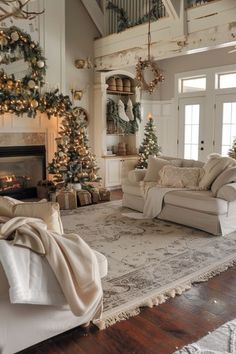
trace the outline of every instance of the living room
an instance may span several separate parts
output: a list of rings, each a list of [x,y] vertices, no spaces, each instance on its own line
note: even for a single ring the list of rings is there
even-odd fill
[[[0,240],[0,314],[0,352],[4,354],[15,353],[135,353],[184,353],[208,350],[215,353],[233,352],[233,337],[236,326],[234,305],[236,272],[234,250],[236,223],[235,213],[236,105],[235,23],[236,5],[234,0],[128,0],[97,1],[93,0],[1,0],[0,5],[0,64]]]

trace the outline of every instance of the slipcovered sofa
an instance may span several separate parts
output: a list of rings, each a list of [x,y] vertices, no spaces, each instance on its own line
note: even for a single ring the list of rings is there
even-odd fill
[[[159,219],[166,220],[192,227],[200,229],[215,235],[224,235],[236,231],[236,164],[233,163],[222,171],[212,183],[208,190],[178,190],[178,188],[167,193],[164,198],[162,211],[158,216]],[[142,212],[144,207],[144,180],[148,170],[136,170],[129,171],[128,178],[122,182],[123,198],[123,206]],[[161,156],[161,159],[173,161],[177,167],[199,167],[204,168],[204,163],[199,161],[174,158],[176,157]],[[153,188],[160,188],[157,185]]]

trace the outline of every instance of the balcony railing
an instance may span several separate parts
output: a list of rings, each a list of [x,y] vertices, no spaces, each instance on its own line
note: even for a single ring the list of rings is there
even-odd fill
[[[149,0],[110,0],[112,1],[107,1],[107,5],[105,14],[106,18],[106,35],[120,32],[128,28],[144,23],[148,22],[149,14]],[[151,20],[154,21],[167,16],[165,8],[161,0],[151,0],[151,5],[150,10],[151,16]]]

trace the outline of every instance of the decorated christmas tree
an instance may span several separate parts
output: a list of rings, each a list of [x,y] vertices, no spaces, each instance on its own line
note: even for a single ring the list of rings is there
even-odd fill
[[[149,113],[148,117],[148,121],[145,126],[144,131],[144,138],[142,143],[139,149],[139,159],[136,168],[141,169],[147,168],[149,155],[156,155],[162,150],[159,146],[157,141],[157,137],[155,132],[155,128],[152,116]]]
[[[234,159],[236,159],[236,136],[233,141],[232,146],[229,150],[228,154],[229,156],[230,157]]]
[[[86,122],[78,109],[75,109],[65,117],[62,121],[61,129],[59,133],[59,138],[57,138],[57,150],[52,161],[48,166],[49,173],[54,175],[53,180],[56,182],[63,182],[67,185],[69,183],[79,183],[99,181],[101,178],[97,176],[97,168],[95,156],[90,150],[88,143],[88,139],[86,126]]]

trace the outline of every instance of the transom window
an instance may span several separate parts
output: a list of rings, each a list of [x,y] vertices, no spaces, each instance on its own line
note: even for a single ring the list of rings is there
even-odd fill
[[[232,88],[236,87],[236,72],[230,72],[232,73],[227,73],[217,74],[216,77],[216,88],[221,89]]]
[[[206,90],[206,77],[204,76],[200,77],[196,77],[180,79],[179,86],[179,92],[182,93],[186,93],[202,91]]]

